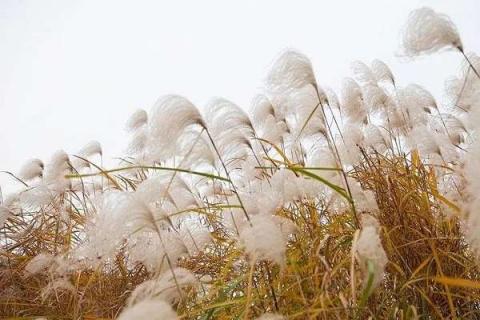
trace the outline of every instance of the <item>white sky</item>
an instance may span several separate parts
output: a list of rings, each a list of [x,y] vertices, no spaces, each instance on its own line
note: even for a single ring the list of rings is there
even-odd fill
[[[424,5],[449,15],[460,31],[466,51],[480,52],[480,1],[408,1],[404,0],[350,1],[282,1],[278,0],[262,1],[134,1],[0,0],[0,170],[17,171],[25,160],[35,157],[47,160],[54,151],[61,149],[73,153],[93,138],[101,142],[107,158],[119,157],[127,143],[123,130],[126,119],[138,107],[149,109],[160,95],[172,93],[184,95],[200,107],[213,96],[222,96],[247,109],[254,95],[260,91],[269,66],[282,49],[289,47],[299,50],[311,58],[320,84],[337,88],[344,77],[351,75],[349,67],[353,60],[370,61],[377,57],[388,63],[401,84],[416,82],[429,89],[441,100],[444,80],[457,72],[461,57],[453,52],[442,53],[413,62],[398,58],[401,30],[410,11]],[[10,178],[0,173],[0,183],[6,190],[11,188]]]

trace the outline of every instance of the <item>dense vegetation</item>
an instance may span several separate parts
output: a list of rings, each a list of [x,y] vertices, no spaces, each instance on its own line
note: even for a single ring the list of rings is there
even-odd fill
[[[377,59],[370,64],[353,62],[353,78],[345,78],[340,95],[317,84],[309,59],[297,52],[287,51],[280,56],[266,79],[265,92],[255,98],[249,113],[226,99],[214,99],[200,112],[188,99],[174,95],[160,98],[151,111],[137,110],[126,123],[131,136],[127,154],[115,169],[104,169],[100,143],[92,141],[75,155],[58,150],[46,164],[36,158],[27,162],[18,174],[10,174],[23,188],[0,202],[0,316],[18,319],[40,318],[127,319],[434,319],[449,318],[476,319],[480,317],[480,277],[478,264],[480,255],[480,147],[477,135],[480,124],[480,57],[465,52],[457,30],[448,18],[424,7],[413,12],[406,26],[403,44],[404,54],[410,57],[455,49],[465,59],[458,76],[446,82],[446,101],[440,103],[420,85],[399,86],[387,65]]]

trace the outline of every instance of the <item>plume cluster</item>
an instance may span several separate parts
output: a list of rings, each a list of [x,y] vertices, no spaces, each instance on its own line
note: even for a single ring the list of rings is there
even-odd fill
[[[480,211],[479,78],[474,70],[480,66],[480,58],[470,53],[457,78],[447,80],[447,101],[441,102],[418,84],[402,85],[384,61],[352,62],[352,75],[344,80],[339,95],[329,88],[321,88],[308,57],[289,49],[278,57],[265,81],[265,90],[254,99],[249,111],[223,98],[214,98],[202,109],[184,97],[173,95],[161,97],[148,112],[142,109],[135,111],[125,125],[131,140],[125,144],[127,154],[114,169],[104,168],[102,146],[94,140],[73,155],[58,150],[48,162],[28,160],[15,177],[23,188],[0,202],[0,315],[24,319],[31,317],[90,319],[98,318],[139,319],[356,319],[379,318],[410,319],[458,318],[473,319],[480,317]],[[449,48],[464,49],[457,30],[448,18],[424,7],[412,13],[407,24],[403,43],[406,55],[414,56]]]

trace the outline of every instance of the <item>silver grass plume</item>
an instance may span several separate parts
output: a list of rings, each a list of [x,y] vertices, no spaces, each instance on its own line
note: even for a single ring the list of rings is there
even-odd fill
[[[270,100],[264,95],[257,95],[253,100],[250,110],[251,120],[255,128],[261,128],[263,124],[267,117],[271,116],[275,117],[275,110]]]
[[[43,178],[43,182],[52,190],[58,192],[62,192],[70,186],[70,180],[66,179],[65,175],[71,172],[71,166],[69,156],[62,150],[58,150],[52,157],[50,161],[46,166],[44,172]]]
[[[370,67],[377,80],[377,82],[391,82],[395,87],[395,79],[392,72],[388,66],[388,65],[383,62],[383,61],[376,59],[371,62]]]
[[[403,51],[406,56],[414,57],[419,55],[433,53],[445,49],[457,49],[463,52],[463,46],[456,27],[447,16],[438,13],[427,7],[423,7],[412,12],[408,19],[403,36]]]
[[[166,302],[161,300],[155,299],[151,299],[149,300],[144,300],[132,306],[126,307],[121,313],[118,318],[118,320],[139,320],[143,319],[156,320],[176,320],[178,319],[177,315],[170,305]]]
[[[36,178],[42,177],[44,168],[44,165],[42,161],[38,159],[32,159],[28,161],[21,167],[21,168],[18,173],[18,177],[23,180],[27,181],[32,180]]]
[[[173,272],[182,291],[190,287],[199,285],[199,282],[193,273],[186,269],[177,267],[172,270],[172,273],[168,271],[161,274],[156,278],[144,282],[137,286],[128,299],[127,305],[134,305],[142,301],[152,299],[158,299],[173,304],[178,303],[181,297],[179,295],[172,274]]]
[[[147,112],[143,109],[138,109],[131,115],[126,124],[126,130],[131,132],[137,130],[142,127],[148,123],[148,116]]]
[[[342,84],[341,106],[344,114],[350,122],[357,123],[368,123],[367,111],[364,105],[362,90],[356,81],[350,78],[345,78]]]
[[[207,105],[205,119],[209,132],[215,141],[215,145],[222,157],[228,157],[222,160],[227,161],[232,158],[241,158],[245,153],[245,149],[253,151],[252,145],[249,139],[255,135],[255,131],[252,123],[246,112],[232,102],[222,98],[213,98]]]
[[[101,158],[103,153],[101,145],[98,141],[92,140],[79,150],[76,155],[73,156],[72,165],[76,170],[79,170],[85,167],[90,167],[90,163],[88,162],[88,158],[97,155],[99,155]]]
[[[183,97],[176,95],[168,95],[158,99],[153,108],[149,119],[148,128],[147,152],[149,157],[155,161],[160,161],[164,160],[175,155],[176,143],[177,139],[183,134],[186,128],[192,125],[198,125],[205,128],[205,124],[199,111],[190,101]]]
[[[267,77],[267,87],[270,92],[282,94],[310,85],[317,87],[317,85],[310,60],[304,55],[298,52],[291,50],[287,50],[276,60],[272,67],[270,72]]]
[[[363,226],[356,244],[356,251],[362,270],[366,276],[364,283],[366,285],[369,273],[367,272],[368,268],[368,264],[371,264],[373,268],[373,280],[372,289],[377,288],[383,279],[385,269],[388,259],[382,245],[378,228],[373,222],[372,224]]]
[[[364,63],[360,61],[355,61],[351,63],[351,68],[353,72],[356,81],[363,85],[377,85],[377,79],[373,72],[372,71],[369,66],[368,66]]]
[[[86,144],[78,153],[81,156],[87,158],[95,155],[99,155],[102,156],[102,149],[101,144],[97,141],[93,140]]]

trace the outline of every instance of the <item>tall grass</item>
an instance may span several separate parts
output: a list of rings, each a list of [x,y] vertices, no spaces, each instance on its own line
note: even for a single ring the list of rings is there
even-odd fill
[[[400,87],[389,68],[381,61],[353,64],[354,78],[346,79],[340,97],[318,85],[308,58],[292,50],[281,54],[268,77],[264,94],[257,96],[249,113],[223,98],[212,100],[203,113],[182,96],[161,97],[150,113],[139,109],[126,124],[133,137],[117,168],[104,169],[101,145],[93,141],[73,156],[59,150],[46,165],[38,159],[28,161],[18,174],[11,174],[24,188],[0,201],[0,316],[15,319],[245,319],[476,319],[480,317],[479,241],[480,217],[477,204],[480,185],[478,140],[480,79],[477,74],[480,60],[474,53],[466,56],[457,31],[449,19],[425,7],[412,13],[405,32],[404,50],[409,57],[445,49],[458,50],[467,58],[458,77],[448,82],[446,102],[440,103],[418,84]]]

